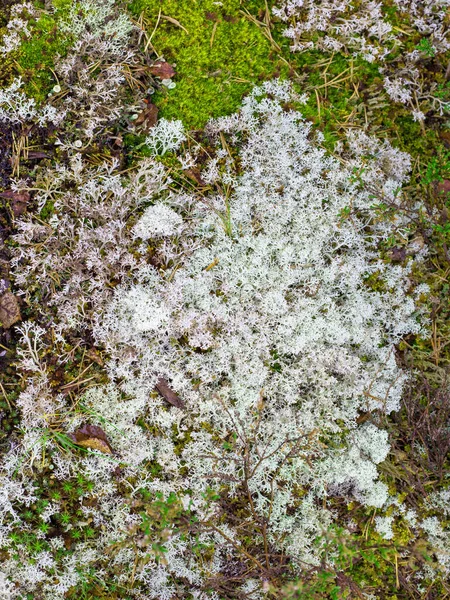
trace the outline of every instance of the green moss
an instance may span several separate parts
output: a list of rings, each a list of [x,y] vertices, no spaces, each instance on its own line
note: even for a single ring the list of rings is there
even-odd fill
[[[380,274],[377,270],[377,272],[373,273],[366,278],[364,282],[367,287],[373,291],[376,292],[382,293],[386,291],[386,284],[380,276]]]
[[[2,88],[6,87],[10,85],[14,77],[14,60],[12,55],[13,53],[1,58],[3,59],[0,62],[0,87]]]
[[[24,39],[19,49],[13,53],[12,59],[16,73],[22,77],[25,83],[24,92],[39,102],[44,102],[51,89],[56,83],[52,70],[58,57],[65,55],[71,42],[67,35],[61,32],[59,25],[65,18],[70,8],[70,3],[65,0],[54,0],[53,4],[56,9],[54,13],[41,10],[39,18],[34,22],[30,22],[31,37]],[[37,4],[37,9],[43,9],[43,5]]]
[[[175,76],[176,88],[159,92],[155,95],[155,101],[161,109],[161,116],[181,119],[188,128],[201,128],[209,118],[231,113],[239,107],[244,94],[248,93],[255,83],[279,75],[287,75],[288,68],[271,50],[271,45],[259,28],[241,12],[239,0],[225,0],[221,6],[211,0],[134,0],[129,7],[136,17],[143,11],[153,29],[158,21],[158,15],[161,10],[161,18],[152,40],[155,50],[168,61],[176,64],[177,75]],[[183,28],[164,18],[176,19]]]

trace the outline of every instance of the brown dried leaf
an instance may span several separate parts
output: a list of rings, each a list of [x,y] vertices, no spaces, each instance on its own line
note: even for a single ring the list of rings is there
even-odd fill
[[[183,400],[170,388],[169,384],[166,379],[160,377],[155,385],[156,389],[163,398],[172,405],[176,407],[181,409],[185,407]]]
[[[450,192],[450,180],[446,179],[443,180],[435,183],[435,189],[436,195],[440,196],[444,196],[445,199]]]
[[[11,206],[14,216],[14,217],[18,217],[23,214],[26,210],[27,206],[26,203],[15,201],[13,201]]]
[[[16,192],[12,190],[7,190],[7,191],[0,193],[0,197],[7,199],[16,200],[20,202],[28,202],[30,198],[30,194],[26,191]]]
[[[442,131],[439,133],[439,137],[444,141],[444,145],[449,148],[450,146],[450,131]]]
[[[86,356],[100,366],[104,366],[104,362],[100,354],[93,348],[86,352]]]
[[[14,216],[17,217],[21,215],[26,210],[26,206],[30,199],[30,195],[27,191],[17,192],[11,190],[7,190],[7,191],[0,193],[0,197],[11,201],[11,206]]]
[[[401,247],[395,247],[391,250],[390,254],[392,262],[402,262],[405,260],[406,256],[406,249]]]
[[[11,292],[7,291],[0,298],[0,324],[3,328],[8,329],[15,323],[21,320],[20,308],[17,300],[15,296]]]
[[[123,138],[121,134],[120,134],[115,137],[110,138],[114,141],[114,145],[120,148],[124,147],[123,146]]]
[[[86,424],[81,427],[73,434],[69,434],[70,439],[77,445],[82,447],[96,450],[106,454],[112,454],[112,449],[103,430],[98,426]]]
[[[48,158],[51,158],[51,155],[46,152],[42,151],[28,151],[27,156],[28,159],[32,160]]]
[[[148,103],[148,105],[141,112],[138,116],[139,117],[135,120],[135,124],[141,126],[145,129],[149,129],[155,126],[157,122],[157,118],[159,109],[152,103]]]
[[[167,62],[163,61],[159,61],[151,65],[149,69],[151,74],[159,77],[162,79],[169,79],[173,77],[176,73],[174,67]]]
[[[202,186],[207,186],[207,183],[202,179],[200,170],[199,169],[194,167],[195,168],[183,170],[185,175],[186,175],[192,180]]]
[[[423,249],[425,245],[425,241],[422,235],[418,234],[408,245],[407,250],[407,255],[409,256],[417,254],[417,253]]]

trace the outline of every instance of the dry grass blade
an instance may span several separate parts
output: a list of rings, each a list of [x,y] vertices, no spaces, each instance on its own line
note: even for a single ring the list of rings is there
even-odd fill
[[[172,17],[164,15],[161,15],[161,18],[169,22],[182,29],[185,33],[189,35],[189,33],[187,29],[176,19]]]

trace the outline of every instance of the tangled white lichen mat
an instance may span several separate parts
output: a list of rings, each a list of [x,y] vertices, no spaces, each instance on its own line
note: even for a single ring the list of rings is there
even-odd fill
[[[376,465],[388,455],[387,435],[373,425],[358,427],[357,418],[361,411],[398,409],[405,376],[396,365],[393,345],[406,333],[420,331],[413,299],[407,293],[409,267],[394,266],[379,259],[377,246],[400,223],[375,218],[373,188],[387,201],[398,202],[399,187],[407,177],[409,156],[364,135],[351,137],[352,158],[346,167],[326,153],[299,112],[283,109],[282,102],[293,95],[288,85],[269,83],[253,91],[237,114],[211,122],[206,130],[219,148],[207,171],[215,172],[214,191],[201,199],[173,194],[166,197],[168,219],[166,240],[160,247],[160,261],[174,267],[159,272],[149,265],[141,269],[134,282],[123,283],[95,328],[96,339],[110,352],[109,374],[124,393],[142,406],[154,388],[157,377],[163,376],[186,402],[186,412],[161,410],[161,403],[150,398],[147,417],[166,442],[158,459],[165,473],[165,490],[189,490],[192,509],[203,524],[224,507],[204,502],[210,488],[233,499],[244,493],[256,516],[265,521],[268,543],[283,548],[297,565],[319,561],[312,542],[333,517],[324,504],[315,501],[333,494],[350,495],[371,506],[381,507],[387,499],[387,487],[378,480]],[[221,571],[236,533],[228,521],[226,537],[209,528],[209,541],[216,544],[210,567],[198,567],[203,575]],[[145,241],[147,215],[133,229]],[[374,291],[366,280],[376,273],[383,291]],[[174,210],[184,219],[184,226],[173,232]],[[183,560],[174,537],[170,538],[171,555]],[[365,163],[363,186],[352,174]],[[226,137],[238,155],[219,147]],[[172,559],[163,569],[173,575]],[[158,481],[153,481],[150,489],[158,490]],[[157,226],[163,237],[166,226]]]
[[[91,569],[112,574],[117,584],[132,587],[136,598],[172,598],[175,589],[195,598],[219,598],[220,581],[247,567],[253,576],[241,579],[242,592],[259,599],[271,573],[298,573],[304,566],[320,564],[323,532],[334,520],[329,499],[338,495],[381,509],[390,503],[386,485],[378,479],[378,467],[389,451],[387,433],[373,423],[357,424],[361,413],[397,410],[406,376],[395,363],[394,346],[405,334],[421,330],[409,278],[413,258],[404,267],[379,258],[379,245],[399,228],[408,228],[408,219],[374,209],[378,197],[385,206],[398,203],[410,165],[409,156],[361,132],[349,136],[346,153],[332,159],[321,146],[322,139],[296,110],[287,109],[285,103],[300,102],[287,83],[272,82],[254,90],[238,113],[209,123],[206,132],[211,156],[200,168],[203,149],[190,140],[188,152],[177,151],[181,168],[198,168],[204,185],[201,194],[182,193],[157,159],[142,159],[132,173],[120,174],[114,164],[89,167],[76,152],[69,165],[41,173],[37,201],[44,206],[49,189],[59,191],[48,224],[25,216],[19,221],[13,265],[26,298],[26,278],[34,278],[50,299],[40,307],[55,335],[53,342],[36,322],[23,326],[19,368],[27,374],[27,386],[19,396],[23,436],[1,459],[7,493],[0,533],[3,549],[16,548],[9,532],[19,514],[11,496],[26,507],[34,501],[33,469],[46,468],[58,482],[77,476],[90,482],[79,507],[96,535],[75,543],[68,558],[57,554],[65,542],[60,534],[36,554],[21,546],[27,559],[20,566],[12,556],[2,567],[19,593],[44,593],[46,598],[60,600]],[[65,364],[65,340],[91,331],[106,360],[109,384],[90,388],[72,404],[70,397],[51,388],[46,357],[50,352]],[[61,452],[61,442],[87,423],[107,438],[114,454]],[[43,514],[46,524],[64,510],[62,498],[52,497]],[[59,268],[65,273],[60,289],[53,290],[49,270]],[[251,555],[241,544],[242,526],[252,531]],[[53,570],[58,569],[58,585],[53,584]],[[171,406],[168,393],[181,400]],[[36,244],[45,232],[46,244]]]
[[[449,400],[447,361],[448,202],[449,160],[444,116],[448,108],[449,0],[275,0],[271,2],[132,2],[128,8],[114,0],[47,0],[42,4],[10,0],[0,10],[0,54],[5,56],[0,93],[1,156],[0,314],[13,302],[19,310],[0,323],[0,367],[6,375],[0,386],[0,599],[85,600],[98,597],[128,600],[256,600],[353,596],[374,599],[400,595],[444,597],[450,568],[450,491],[447,487]],[[265,82],[242,100],[243,90],[273,71],[290,80]]]

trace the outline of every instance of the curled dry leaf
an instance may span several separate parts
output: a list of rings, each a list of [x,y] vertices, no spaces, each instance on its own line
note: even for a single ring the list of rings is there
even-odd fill
[[[406,249],[401,247],[395,247],[391,250],[390,254],[391,260],[394,262],[402,262],[405,260],[407,253],[406,254]]]
[[[97,364],[102,367],[104,366],[104,361],[100,354],[95,348],[91,348],[86,352],[86,356],[91,359],[91,360]]]
[[[2,198],[20,201],[23,202],[28,202],[30,198],[30,194],[26,191],[18,192],[12,190],[8,190],[0,193],[0,197]]]
[[[196,183],[202,186],[206,187],[208,184],[202,179],[200,170],[198,168],[194,167],[194,168],[184,170],[184,174],[190,179]]]
[[[155,387],[159,394],[168,402],[172,405],[176,407],[181,409],[185,407],[183,400],[170,388],[169,384],[166,379],[160,377],[157,382]]]
[[[158,61],[153,64],[149,69],[152,75],[158,76],[162,79],[169,79],[173,77],[176,73],[174,68],[168,62],[162,61]]]
[[[30,151],[29,149],[27,156],[29,160],[35,160],[47,158],[51,158],[51,156],[49,153],[42,151]]]
[[[77,445],[86,448],[88,448],[99,451],[106,454],[113,454],[112,448],[107,439],[105,432],[98,426],[86,424],[76,430],[73,434],[69,434],[70,439]]]
[[[224,21],[228,22],[229,23],[237,23],[239,19],[237,16],[230,15],[226,14],[224,14],[223,17]]]
[[[30,199],[30,194],[26,191],[16,192],[12,190],[7,190],[7,191],[0,193],[0,197],[11,201],[11,208],[15,217],[20,216],[26,210],[27,204]]]
[[[438,196],[444,197],[446,199],[450,193],[450,181],[449,179],[445,179],[437,183],[436,181],[434,184],[435,194]]]
[[[140,112],[135,122],[135,126],[140,126],[144,129],[149,129],[157,124],[158,110],[157,106],[147,101],[147,106]]]
[[[412,256],[416,254],[421,251],[424,247],[425,245],[425,241],[423,237],[419,234],[409,243],[406,252],[408,256]]]
[[[0,324],[3,328],[8,329],[15,323],[21,320],[20,308],[17,300],[15,296],[11,292],[7,291],[0,298]]]

